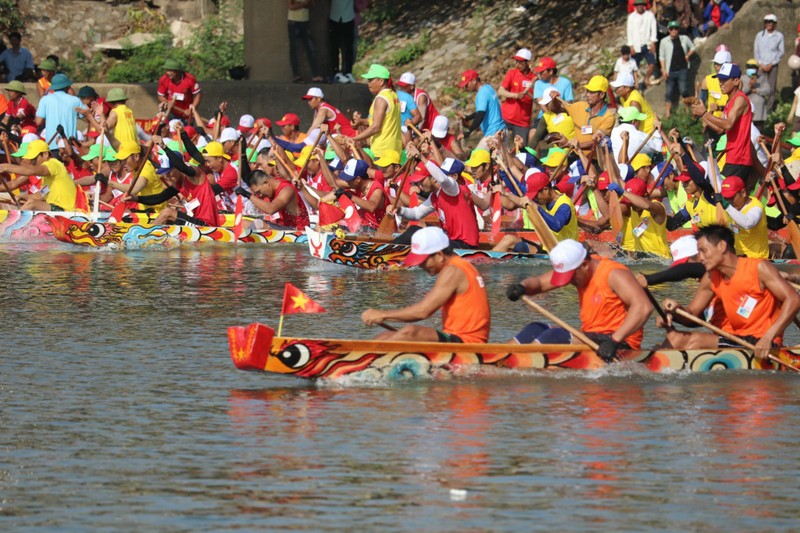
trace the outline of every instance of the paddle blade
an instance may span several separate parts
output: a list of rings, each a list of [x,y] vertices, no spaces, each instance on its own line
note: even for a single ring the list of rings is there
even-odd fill
[[[794,250],[797,257],[800,257],[800,228],[794,220],[790,220],[788,224],[790,238],[791,244]]]
[[[243,221],[242,217],[243,211],[243,201],[241,195],[237,195],[235,210],[234,226],[233,230],[234,234],[234,240],[238,241],[242,233],[243,229]]]
[[[491,236],[493,241],[495,240],[501,229],[502,207],[501,197],[499,193],[494,193],[492,203],[492,215]]]
[[[114,207],[109,217],[108,221],[114,223],[120,222],[123,216],[126,209],[125,203],[120,201]]]
[[[351,233],[357,233],[360,229],[362,225],[362,220],[354,203],[346,195],[342,195],[339,199],[339,204],[344,212],[344,220],[346,225]]]
[[[619,198],[616,192],[611,191],[609,195],[609,213],[611,225],[614,233],[618,234],[622,232],[624,224]]]
[[[383,238],[391,238],[396,231],[396,223],[394,215],[385,214],[375,234],[376,237]]]

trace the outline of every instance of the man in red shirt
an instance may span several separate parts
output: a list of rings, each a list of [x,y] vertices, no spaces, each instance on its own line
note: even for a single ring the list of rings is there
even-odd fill
[[[738,176],[746,182],[748,190],[752,188],[754,184],[750,178],[753,163],[750,135],[753,115],[750,101],[742,90],[740,66],[732,63],[724,63],[715,77],[719,78],[721,92],[729,97],[721,117],[717,117],[707,111],[705,105],[699,100],[692,105],[692,112],[694,116],[701,118],[704,125],[712,129],[718,133],[727,135],[727,143],[725,147],[726,162],[721,172],[723,176]]]
[[[328,131],[332,133],[336,133],[336,126],[339,126],[339,132],[348,137],[354,137],[357,133],[353,128],[350,122],[344,114],[337,108],[329,103],[324,101],[324,95],[321,89],[317,87],[311,87],[302,98],[307,101],[309,106],[314,112],[314,118],[312,124],[308,129],[308,133],[319,128],[324,124],[328,126]]]
[[[160,78],[157,93],[159,102],[163,103],[174,102],[169,118],[178,118],[185,122],[190,116],[190,106],[198,109],[201,99],[201,90],[195,77],[189,73],[185,72],[184,68],[179,61],[172,59],[167,59],[164,66],[165,74]]]
[[[36,108],[25,99],[26,91],[22,82],[13,79],[5,88],[8,94],[8,102],[6,110],[0,121],[4,124],[19,121],[20,127],[32,126],[35,127],[35,118]]]
[[[521,48],[513,58],[516,62],[516,67],[508,71],[498,90],[498,96],[505,98],[501,106],[501,113],[508,129],[512,133],[507,138],[512,139],[519,134],[524,140],[528,139],[532,114],[533,101],[532,92],[535,76],[529,65],[532,55],[529,49]]]

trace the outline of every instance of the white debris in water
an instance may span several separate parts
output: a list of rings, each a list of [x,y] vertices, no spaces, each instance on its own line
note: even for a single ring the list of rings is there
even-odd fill
[[[467,496],[467,490],[462,489],[458,489],[450,488],[450,497],[452,501],[464,501]]]

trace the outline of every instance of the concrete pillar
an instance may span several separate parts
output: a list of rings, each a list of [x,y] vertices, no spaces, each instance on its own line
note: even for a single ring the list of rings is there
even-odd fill
[[[250,79],[260,81],[292,81],[292,75],[289,57],[289,49],[287,29],[287,20],[288,0],[244,0],[243,12],[244,22],[244,46],[245,64],[250,68]],[[330,6],[329,0],[319,0],[314,2],[311,8],[311,31],[318,61],[323,75],[327,75],[330,71],[328,54],[327,23]],[[311,77],[310,69],[307,63],[305,51],[301,46],[298,55],[301,75],[307,79]]]

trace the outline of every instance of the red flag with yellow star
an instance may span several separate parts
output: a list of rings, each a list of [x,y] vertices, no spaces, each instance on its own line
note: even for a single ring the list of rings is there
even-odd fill
[[[282,308],[281,314],[285,315],[289,314],[308,313],[319,313],[327,311],[322,306],[305,295],[305,294],[292,284],[287,282],[285,285]]]

